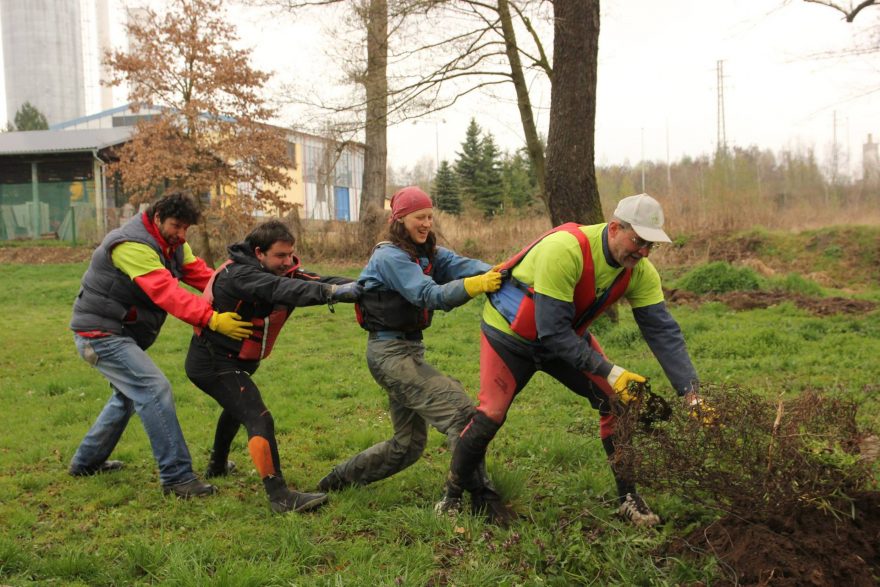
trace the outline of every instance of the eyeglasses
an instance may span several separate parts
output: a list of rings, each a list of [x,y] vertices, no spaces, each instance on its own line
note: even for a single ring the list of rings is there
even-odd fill
[[[658,243],[645,240],[637,236],[631,236],[630,238],[631,242],[635,244],[638,250],[645,248],[650,252],[658,245]]]

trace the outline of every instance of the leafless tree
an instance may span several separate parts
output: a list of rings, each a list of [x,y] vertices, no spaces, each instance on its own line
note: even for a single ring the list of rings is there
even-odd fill
[[[385,153],[385,143],[371,140],[379,132],[370,132],[369,125],[393,124],[442,110],[474,92],[490,93],[495,86],[512,84],[530,158],[537,175],[539,193],[548,205],[553,223],[569,220],[588,222],[602,217],[593,167],[595,106],[596,50],[598,39],[598,0],[587,2],[556,2],[552,5],[556,36],[563,40],[553,61],[568,60],[562,67],[581,76],[575,81],[555,77],[541,38],[529,14],[530,9],[549,19],[548,4],[535,0],[461,0],[453,2],[437,0],[398,0],[389,5],[386,0],[367,0],[351,4],[368,18],[360,18],[368,32],[366,66],[355,78],[367,90],[360,100],[334,106],[338,112],[366,112],[362,119],[367,133],[367,152]],[[547,167],[553,167],[560,175],[547,185],[544,152],[535,121],[526,74],[533,69],[550,79],[556,108],[575,108],[560,116],[575,115],[548,137]],[[304,0],[299,3],[280,0],[262,0],[291,7],[337,4],[344,0]],[[593,18],[591,26],[568,26],[566,18]],[[386,101],[381,101],[379,76],[384,68]],[[528,47],[517,38],[517,31],[524,31]],[[385,24],[383,45],[374,34],[382,34],[381,24]],[[577,34],[596,35],[586,40],[576,39]],[[584,43],[593,50],[577,50]],[[369,200],[363,197],[362,214]],[[390,17],[382,23],[379,18],[383,15]],[[377,94],[366,95],[372,87]]]
[[[842,13],[846,21],[850,23],[854,21],[855,18],[862,10],[871,6],[878,6],[877,0],[863,0],[860,2],[837,2],[829,0],[805,0],[803,2],[819,4],[829,7]]]

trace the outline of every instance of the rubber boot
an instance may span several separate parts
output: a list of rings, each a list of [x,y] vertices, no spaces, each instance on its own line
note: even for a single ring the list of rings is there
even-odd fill
[[[608,458],[609,462],[616,485],[619,503],[623,503],[628,494],[636,494],[635,484],[632,478],[631,472],[627,467],[614,463],[615,444],[613,435],[606,438],[602,439],[602,444]]]
[[[493,489],[487,487],[471,493],[471,510],[473,515],[481,515],[486,517],[489,522],[505,528],[519,516],[509,507],[504,502],[500,495]]]
[[[316,509],[326,503],[327,495],[323,493],[306,493],[295,491],[289,488],[282,477],[270,475],[262,480],[267,493],[272,511],[276,513],[284,513],[292,511],[298,513]]]
[[[335,491],[339,491],[344,489],[353,485],[353,483],[345,480],[340,476],[335,468],[334,468],[323,478],[318,482],[318,490],[322,492]]]
[[[463,433],[457,444],[452,457],[449,480],[453,486],[461,487],[470,491],[482,489],[484,485],[484,478],[488,479],[485,470],[484,460],[488,445],[500,428],[500,424],[496,423],[480,412],[478,412]]]

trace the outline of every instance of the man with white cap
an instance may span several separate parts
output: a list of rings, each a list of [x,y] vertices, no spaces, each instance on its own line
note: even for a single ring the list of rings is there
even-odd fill
[[[487,447],[504,422],[513,400],[538,370],[548,373],[574,392],[587,399],[600,416],[600,436],[607,456],[614,454],[615,417],[611,408],[613,398],[628,402],[627,386],[630,381],[645,382],[645,378],[609,361],[587,326],[619,298],[627,298],[642,334],[678,394],[689,403],[697,401],[698,377],[687,351],[681,329],[666,308],[658,272],[647,258],[656,243],[672,241],[663,230],[664,217],[660,203],[645,193],[621,199],[609,223],[586,226],[570,223],[555,227],[498,267],[510,274],[498,292],[488,294],[481,325],[481,368],[479,402],[476,414],[464,430],[453,454],[446,496],[436,507],[437,511],[458,510],[463,489],[479,496],[478,488],[472,487],[475,467],[483,461]],[[612,466],[617,488],[620,515],[638,525],[653,526],[660,521],[638,493],[630,476]]]

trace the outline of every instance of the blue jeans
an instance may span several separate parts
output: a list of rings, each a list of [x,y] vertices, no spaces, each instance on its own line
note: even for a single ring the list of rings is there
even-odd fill
[[[158,464],[160,479],[163,485],[185,483],[196,478],[192,468],[192,461],[177,418],[170,383],[146,353],[131,337],[113,335],[99,338],[87,338],[74,334],[75,342],[79,355],[109,380],[112,394],[95,422],[81,443],[71,461],[71,468],[89,468],[99,465],[108,459],[125,429],[132,414],[136,412],[141,420],[152,447],[153,454]]]

